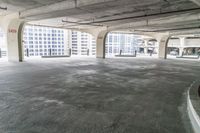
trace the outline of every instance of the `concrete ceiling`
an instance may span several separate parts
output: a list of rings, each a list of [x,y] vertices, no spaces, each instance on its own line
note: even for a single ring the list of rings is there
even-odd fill
[[[102,27],[106,27],[110,30],[134,31],[141,32],[168,32],[173,33],[182,31],[195,30],[199,29],[200,25],[199,21],[200,19],[200,0],[0,0],[0,15],[5,15],[16,12],[19,12],[21,20],[22,18],[34,24],[43,25],[53,26],[62,28],[73,29],[88,29]],[[4,10],[5,7],[8,10]]]

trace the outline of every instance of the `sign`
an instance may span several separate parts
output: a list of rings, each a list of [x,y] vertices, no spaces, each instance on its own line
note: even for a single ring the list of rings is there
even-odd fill
[[[103,37],[98,37],[98,39],[103,39]]]
[[[8,32],[11,33],[17,33],[17,30],[15,29],[9,29]]]

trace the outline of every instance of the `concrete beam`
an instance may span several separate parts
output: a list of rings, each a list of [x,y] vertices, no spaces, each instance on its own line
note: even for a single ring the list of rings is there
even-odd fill
[[[175,26],[180,24],[183,28],[185,24],[190,24],[195,22],[199,22],[200,14],[200,13],[187,13],[189,12],[178,15],[172,14],[172,16],[159,16],[159,18],[154,18],[144,17],[143,20],[133,19],[131,21],[129,20],[117,25],[111,26],[110,25],[109,30],[130,29],[138,28],[136,29],[143,28],[145,27],[143,26],[147,26],[149,27],[154,26],[158,29],[162,27],[171,27],[171,25],[173,25]]]
[[[61,1],[63,2],[54,3],[56,4],[46,5],[41,7],[35,8],[28,10],[20,12],[20,18],[24,18],[32,16],[35,16],[41,14],[46,14],[50,12],[52,12],[64,10],[71,9],[76,7],[76,5],[75,1]]]
[[[189,0],[191,1],[197,5],[200,6],[200,0]]]
[[[35,16],[39,16],[43,15],[44,17],[44,14],[49,15],[48,18],[59,17],[60,15],[63,16],[67,16],[62,13],[65,12],[65,13],[69,12],[69,14],[73,14],[77,12],[78,12],[79,15],[82,12],[88,12],[88,11],[81,8],[82,7],[95,5],[103,3],[113,2],[116,0],[93,0],[95,1],[91,0],[67,0],[53,4],[47,5],[40,7],[24,11],[20,12],[20,18],[27,18]],[[58,16],[52,16],[54,12]]]
[[[200,34],[200,29],[190,29],[192,30],[188,30],[176,31],[170,32],[170,36],[183,35],[189,35]]]

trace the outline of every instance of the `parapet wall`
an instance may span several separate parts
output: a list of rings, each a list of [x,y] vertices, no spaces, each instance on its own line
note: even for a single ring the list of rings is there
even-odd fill
[[[187,104],[188,114],[194,131],[194,133],[200,133],[200,116],[199,118],[200,114],[200,98],[198,94],[198,89],[200,85],[200,81],[196,81],[192,83],[188,91]]]

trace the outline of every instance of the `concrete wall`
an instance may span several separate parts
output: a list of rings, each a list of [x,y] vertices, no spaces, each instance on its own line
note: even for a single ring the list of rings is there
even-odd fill
[[[198,39],[199,38],[195,39],[187,39],[186,37],[184,47],[200,47],[200,38]],[[170,39],[168,43],[168,47],[180,47],[181,46],[180,41],[180,39]]]
[[[198,47],[200,47],[200,38],[198,39],[186,39],[185,42],[185,46]]]
[[[200,104],[199,103],[199,99],[198,95],[197,90],[199,86],[200,81],[198,80],[196,81],[194,81],[189,88],[187,95],[188,95],[187,98],[187,107],[188,113],[190,120],[191,123],[194,131],[194,133],[199,133],[200,131],[200,120],[199,113],[200,115],[199,108]]]

